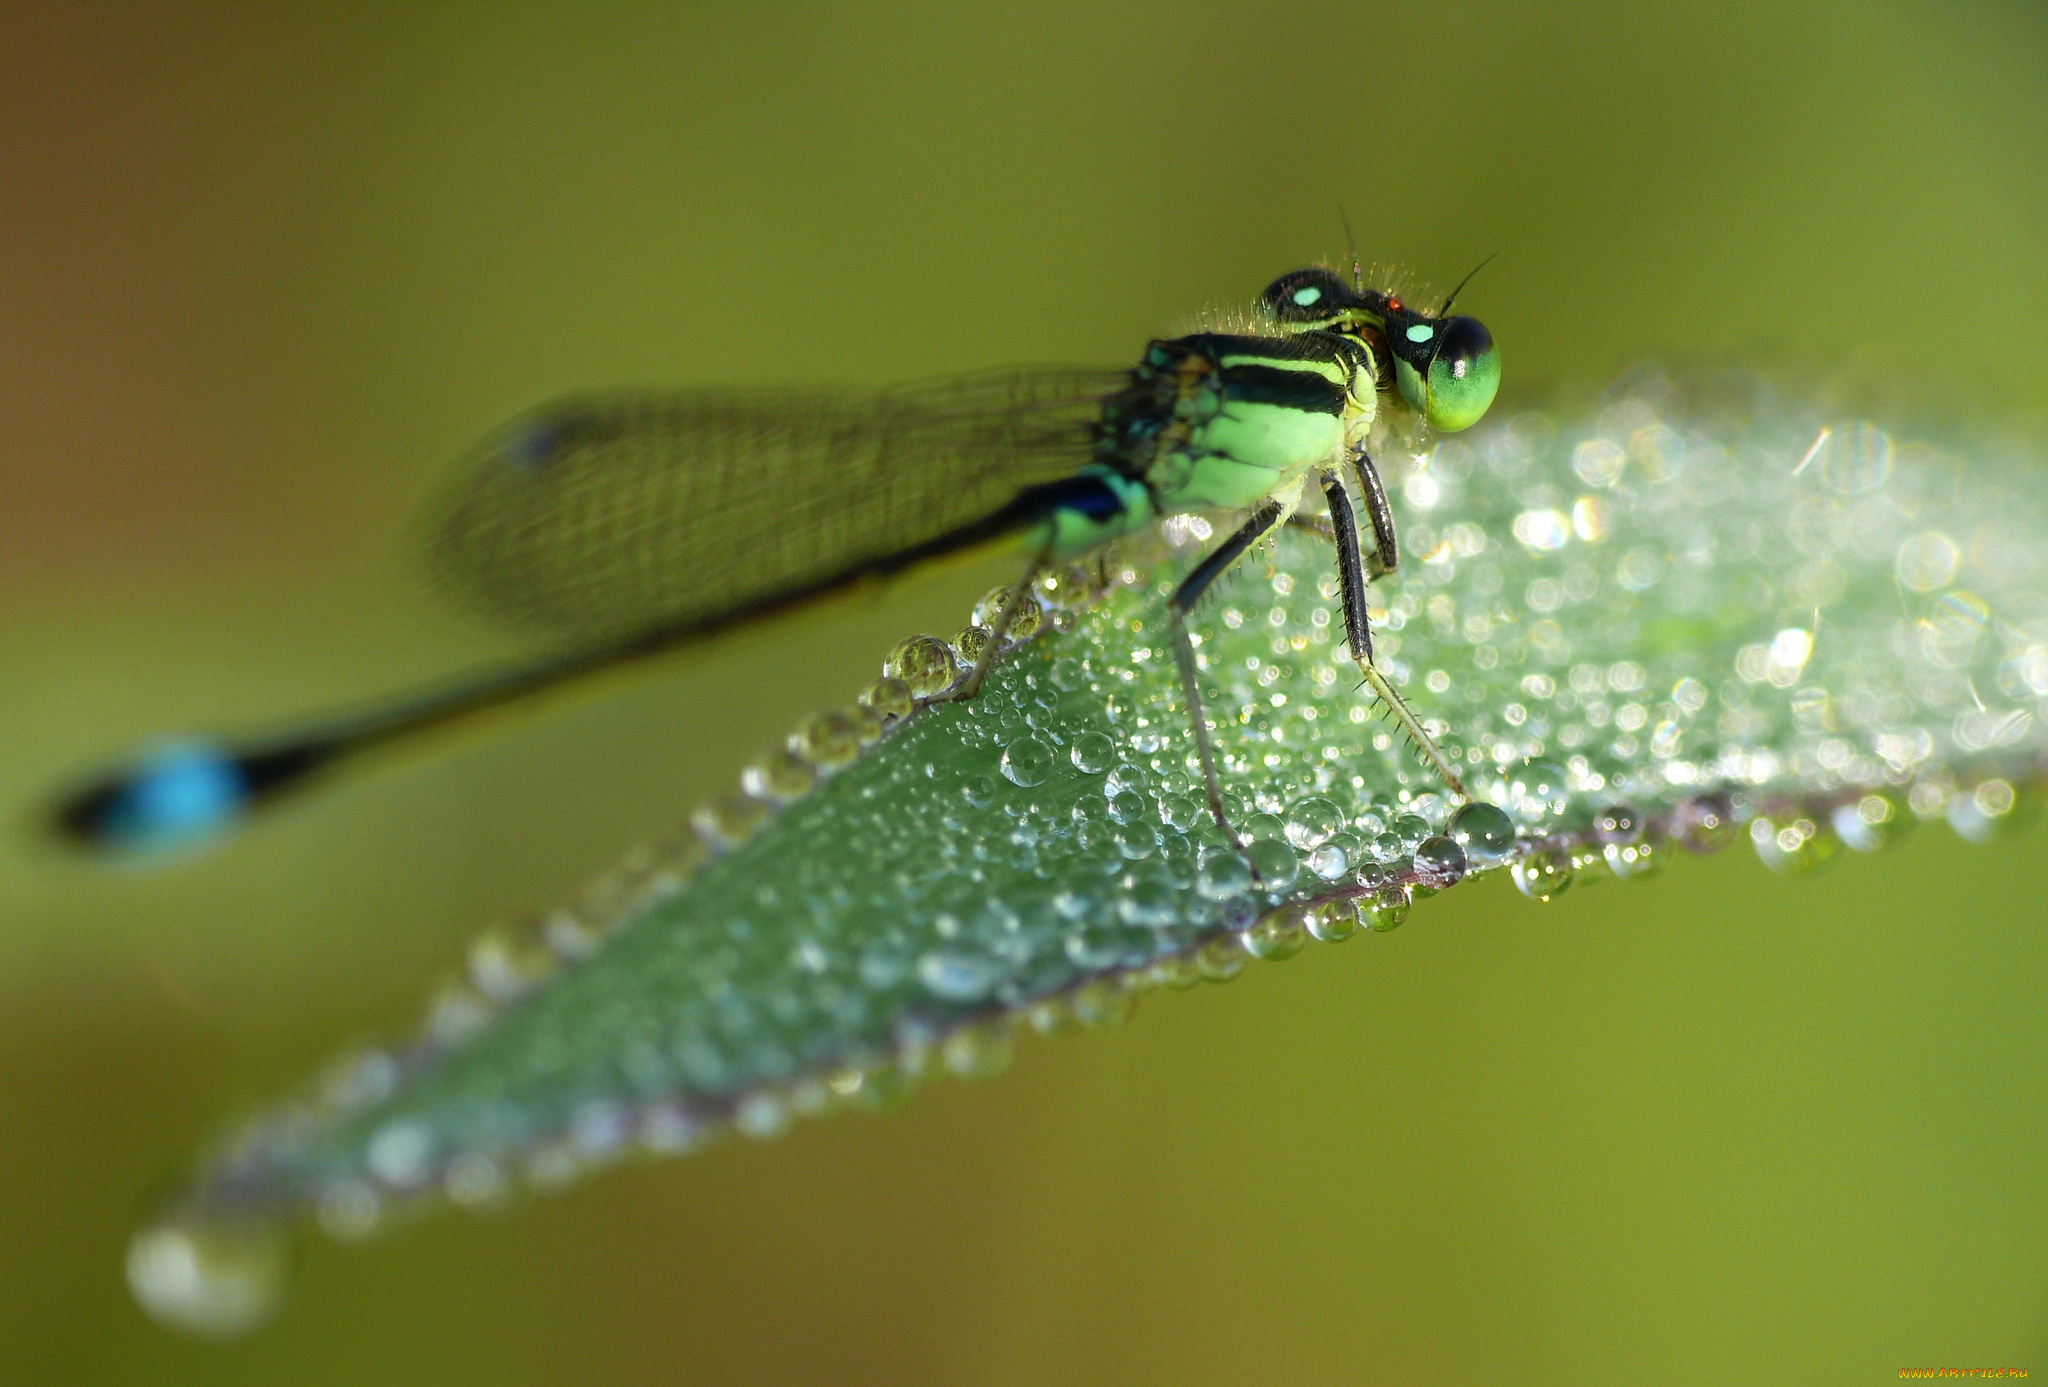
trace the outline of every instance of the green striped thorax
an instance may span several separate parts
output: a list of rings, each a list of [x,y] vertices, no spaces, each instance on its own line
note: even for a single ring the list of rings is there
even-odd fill
[[[1162,512],[1247,509],[1270,497],[1286,500],[1308,471],[1343,456],[1347,438],[1370,427],[1375,399],[1370,360],[1360,348],[1336,335],[1318,332],[1276,337],[1205,333],[1152,344],[1133,376],[1133,386],[1108,405],[1121,411],[1112,435],[1126,466],[1143,478]]]

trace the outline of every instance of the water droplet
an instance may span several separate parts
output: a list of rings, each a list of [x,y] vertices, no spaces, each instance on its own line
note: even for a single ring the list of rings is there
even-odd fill
[[[1684,849],[1699,854],[1717,852],[1733,840],[1736,827],[1731,806],[1723,795],[1702,795],[1687,798],[1674,808],[1670,834]]]
[[[1632,806],[1624,804],[1610,804],[1596,811],[1592,824],[1595,835],[1602,844],[1630,844],[1640,839],[1645,828],[1642,814]]]
[[[1836,854],[1839,844],[1830,827],[1803,814],[1769,817],[1760,816],[1750,822],[1750,838],[1760,858],[1774,870],[1790,873],[1811,872],[1827,864]]]
[[[963,668],[972,668],[980,663],[987,649],[992,632],[982,626],[969,626],[956,633],[951,643],[957,658]]]
[[[1001,763],[1001,771],[1006,778],[1021,787],[1030,788],[1043,783],[1051,771],[1054,759],[1053,749],[1037,737],[1025,736],[1012,741],[1005,749]]]
[[[1539,831],[1554,828],[1563,820],[1570,799],[1566,769],[1552,762],[1536,758],[1522,761],[1508,782],[1509,809],[1527,827]]]
[[[789,748],[792,753],[819,767],[835,769],[850,763],[858,754],[863,743],[860,727],[853,715],[842,711],[832,710],[814,714],[804,720],[789,737]]]
[[[744,1135],[759,1141],[772,1140],[786,1132],[790,1124],[790,1112],[788,1106],[778,1095],[756,1091],[742,1098],[734,1111],[733,1126]]]
[[[504,1202],[512,1192],[511,1181],[502,1163],[491,1153],[479,1150],[461,1152],[449,1161],[443,1177],[443,1189],[451,1201],[462,1207],[480,1209]]]
[[[568,1137],[578,1156],[590,1163],[614,1159],[623,1152],[633,1130],[632,1115],[623,1104],[601,1099],[581,1104],[571,1118]]]
[[[967,779],[962,786],[962,794],[969,804],[976,808],[985,808],[995,800],[1000,788],[994,779],[985,775],[976,775]]]
[[[1347,900],[1333,900],[1318,903],[1306,910],[1304,922],[1310,934],[1319,941],[1333,943],[1346,941],[1356,932],[1359,922],[1355,907]]]
[[[859,696],[859,702],[883,720],[899,719],[908,715],[914,708],[914,696],[908,684],[894,677],[885,677],[869,685]]]
[[[1014,1054],[1009,1027],[1001,1021],[963,1025],[947,1036],[940,1046],[941,1061],[949,1072],[964,1079],[981,1079],[995,1076],[1009,1067]]]
[[[1199,894],[1213,901],[1227,901],[1242,897],[1251,889],[1253,882],[1250,864],[1235,849],[1213,848],[1205,851],[1197,872],[1196,889]]]
[[[854,1103],[868,1111],[886,1111],[902,1105],[915,1091],[919,1081],[919,1075],[899,1065],[883,1064],[860,1071],[859,1084],[849,1096]]]
[[[1162,820],[1172,828],[1183,833],[1189,832],[1209,817],[1205,806],[1198,800],[1189,796],[1169,796],[1161,800],[1160,809]]]
[[[1902,542],[1897,552],[1896,571],[1899,580],[1906,588],[1919,593],[1930,593],[1946,586],[1955,578],[1963,554],[1956,542],[1945,533],[1931,530],[1913,536]]]
[[[1609,879],[1614,875],[1602,848],[1593,846],[1580,846],[1571,850],[1569,855],[1574,885],[1581,890]]]
[[[1842,495],[1861,495],[1880,489],[1887,483],[1894,461],[1894,444],[1886,432],[1870,422],[1860,421],[1833,430],[1819,448],[1818,469],[1823,483]]]
[[[864,748],[879,740],[886,726],[883,716],[864,704],[856,703],[843,712],[853,730],[859,746]]]
[[[1361,917],[1372,932],[1382,933],[1392,931],[1405,922],[1410,910],[1412,895],[1406,886],[1395,885],[1386,887],[1366,898],[1361,907]]]
[[[1536,901],[1549,901],[1566,891],[1573,882],[1570,853],[1554,848],[1531,853],[1516,860],[1512,867],[1513,880],[1522,893]]]
[[[767,753],[743,769],[741,777],[742,788],[751,796],[775,804],[786,804],[808,792],[817,780],[817,769],[813,764],[790,750],[785,749]]]
[[[1147,822],[1129,825],[1121,825],[1112,830],[1110,838],[1117,852],[1127,860],[1138,860],[1150,857],[1157,850],[1159,842],[1159,831]]]
[[[1915,823],[1903,801],[1889,794],[1873,791],[1861,796],[1857,801],[1836,807],[1831,816],[1831,825],[1839,838],[1852,849],[1865,852],[1875,851],[1896,843]]]
[[[1088,923],[1071,930],[1064,938],[1064,950],[1069,960],[1078,968],[1092,972],[1106,970],[1122,964],[1133,950],[1134,940],[1125,928],[1113,925]]]
[[[1090,1028],[1120,1025],[1129,1020],[1135,1008],[1135,996],[1111,980],[1101,979],[1083,985],[1070,994],[1069,1003],[1073,1016],[1082,1025]]]
[[[1070,1034],[1080,1029],[1080,1024],[1074,1014],[1067,998],[1063,996],[1054,996],[1034,1002],[1024,1013],[1024,1022],[1036,1033],[1048,1036]]]
[[[999,587],[990,590],[975,604],[971,616],[974,625],[992,630],[1006,605],[1010,602],[1014,589],[1009,587]],[[1013,644],[1027,640],[1038,631],[1042,623],[1043,614],[1038,602],[1027,597],[1012,615],[1007,641]]]
[[[1625,879],[1644,879],[1656,875],[1669,861],[1671,850],[1667,840],[1646,835],[1631,843],[1616,842],[1605,845],[1604,854],[1608,865],[1616,876]]]
[[[1427,820],[1415,813],[1403,813],[1393,817],[1388,824],[1386,833],[1394,838],[1402,855],[1412,852],[1432,831]]]
[[[1286,808],[1284,819],[1284,830],[1287,840],[1297,848],[1308,849],[1319,845],[1344,826],[1343,816],[1337,806],[1327,798],[1316,796],[1297,800]]]
[[[919,979],[934,996],[950,1002],[972,1002],[982,1000],[1006,973],[998,961],[989,957],[952,951],[931,951],[921,956],[916,964]]]
[[[1247,845],[1246,854],[1259,879],[1260,886],[1270,892],[1282,891],[1293,885],[1300,870],[1300,862],[1294,851],[1283,839],[1271,838],[1252,842]]]
[[[1124,919],[1134,925],[1156,928],[1173,925],[1180,916],[1179,895],[1172,881],[1157,873],[1156,867],[1140,875],[1134,875],[1118,897],[1118,911]]]
[[[1070,760],[1077,770],[1090,775],[1106,773],[1116,762],[1115,744],[1106,734],[1090,731],[1081,733],[1073,738],[1069,751]]]
[[[1543,509],[1522,512],[1514,518],[1511,529],[1516,540],[1534,552],[1547,553],[1561,549],[1571,538],[1573,531],[1571,522],[1563,513],[1555,509]]]
[[[1500,865],[1514,848],[1515,828],[1510,816],[1497,806],[1481,801],[1473,801],[1462,806],[1451,816],[1446,832],[1462,846],[1472,866],[1482,869]]]
[[[1094,916],[1098,902],[1096,896],[1083,879],[1078,877],[1063,883],[1052,894],[1050,902],[1054,910],[1061,916],[1070,920],[1084,920]]]
[[[1347,877],[1362,847],[1352,834],[1343,833],[1333,835],[1311,850],[1307,859],[1308,869],[1324,882],[1335,882]]]
[[[1285,822],[1277,815],[1266,811],[1246,816],[1238,825],[1241,838],[1248,843],[1264,841],[1285,841],[1287,836]]]
[[[439,1149],[434,1130],[424,1122],[410,1119],[399,1119],[384,1123],[371,1137],[365,1147],[365,1162],[371,1173],[386,1184],[399,1190],[421,1186],[434,1172],[433,1163]]]
[[[1227,982],[1240,974],[1245,966],[1245,956],[1236,939],[1232,936],[1206,941],[1195,953],[1196,964],[1204,978],[1213,982]]]
[[[771,807],[761,800],[746,795],[734,795],[696,808],[691,815],[691,825],[707,847],[715,852],[727,851],[741,843],[768,818]]]
[[[1418,885],[1440,890],[1455,884],[1465,876],[1468,865],[1466,852],[1455,839],[1447,835],[1434,835],[1419,844],[1413,853],[1413,866],[1418,878]]]
[[[1196,958],[1186,954],[1175,954],[1154,962],[1150,970],[1152,976],[1160,985],[1178,990],[1189,988],[1201,983],[1204,976]]]
[[[898,644],[884,661],[884,676],[901,681],[913,698],[926,699],[935,697],[951,687],[963,674],[953,649],[948,644],[933,636],[914,636]]]
[[[1066,655],[1060,655],[1054,659],[1048,671],[1048,677],[1053,687],[1065,692],[1073,692],[1083,687],[1088,681],[1087,670],[1082,660]]]
[[[2004,829],[2026,821],[2031,815],[2019,811],[2022,803],[2012,784],[2004,779],[1990,779],[1980,783],[1967,794],[1958,794],[1948,805],[1947,818],[1950,825],[1959,835],[1972,842],[1983,843],[1991,841]]]
[[[1133,790],[1121,789],[1107,797],[1105,806],[1108,817],[1115,822],[1122,825],[1148,824],[1152,816],[1145,795]]]
[[[709,1134],[703,1119],[675,1102],[663,1101],[648,1104],[641,1113],[637,1131],[638,1140],[650,1152],[663,1155],[678,1155],[690,1151],[705,1141]],[[844,1084],[844,1076],[852,1071],[843,1070],[828,1079],[837,1096],[850,1097],[854,1086]]]
[[[316,1217],[323,1230],[331,1237],[344,1242],[359,1241],[372,1235],[384,1220],[384,1201],[366,1181],[350,1178],[335,1181],[321,1191],[316,1204]]]
[[[470,979],[479,992],[502,1006],[525,996],[555,971],[559,963],[558,956],[541,942],[530,926],[498,928],[486,931],[471,942],[467,960]]]
[[[1104,793],[1111,796],[1124,791],[1144,791],[1147,779],[1145,771],[1135,763],[1125,762],[1117,765],[1108,775],[1104,784]]]
[[[126,1253],[126,1278],[136,1300],[153,1319],[170,1328],[212,1339],[227,1340],[247,1335],[267,1323],[281,1306],[292,1275],[293,1251],[291,1235],[282,1224],[262,1219],[215,1220],[176,1214],[136,1231]]]
[[[1308,935],[1302,907],[1290,906],[1267,913],[1239,936],[1242,948],[1254,957],[1266,961],[1282,961],[1298,954],[1307,942]]]

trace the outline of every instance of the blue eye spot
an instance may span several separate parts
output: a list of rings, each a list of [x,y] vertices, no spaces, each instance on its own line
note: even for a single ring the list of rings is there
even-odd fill
[[[1293,302],[1299,306],[1305,307],[1312,306],[1322,298],[1322,291],[1319,287],[1310,286],[1297,289],[1292,296]]]
[[[1428,324],[1415,324],[1406,329],[1406,336],[1409,341],[1416,343],[1427,343],[1433,335],[1434,329]]]

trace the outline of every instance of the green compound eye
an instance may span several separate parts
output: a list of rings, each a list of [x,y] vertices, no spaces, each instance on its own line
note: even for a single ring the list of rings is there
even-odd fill
[[[1435,329],[1435,348],[1428,361],[1426,390],[1422,375],[1406,361],[1396,358],[1396,379],[1403,397],[1424,416],[1430,427],[1441,432],[1456,432],[1472,426],[1485,414],[1497,392],[1500,376],[1500,354],[1488,330],[1475,319],[1460,315],[1447,318]],[[1424,325],[1409,328],[1411,335]]]

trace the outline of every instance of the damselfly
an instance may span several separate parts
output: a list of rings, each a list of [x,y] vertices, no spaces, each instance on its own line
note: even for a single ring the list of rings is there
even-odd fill
[[[1365,283],[1354,262],[1351,280],[1323,267],[1290,272],[1266,288],[1250,332],[1207,331],[1152,343],[1131,370],[1019,369],[879,392],[780,390],[598,395],[560,399],[516,420],[479,446],[433,524],[431,563],[458,588],[499,616],[580,637],[576,653],[488,675],[269,741],[177,741],[66,796],[53,817],[66,839],[100,849],[151,850],[200,842],[353,759],[573,681],[946,559],[1006,545],[1029,557],[977,660],[948,697],[976,694],[1039,572],[1186,512],[1235,512],[1249,516],[1178,584],[1166,615],[1212,815],[1235,841],[1218,785],[1186,619],[1206,589],[1261,538],[1292,521],[1333,540],[1348,646],[1365,682],[1451,792],[1465,796],[1454,766],[1374,661],[1365,584],[1399,565],[1395,521],[1370,452],[1376,423],[1404,411],[1439,432],[1465,429],[1485,414],[1499,383],[1499,351],[1479,321],[1449,312],[1456,292],[1430,312]],[[1295,514],[1310,483],[1327,501],[1327,521]]]

